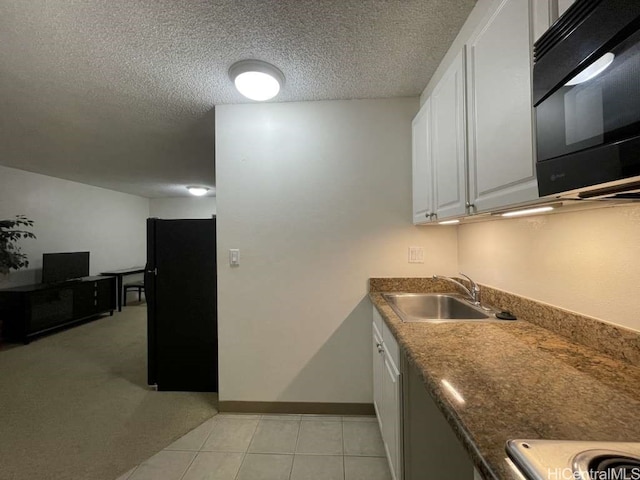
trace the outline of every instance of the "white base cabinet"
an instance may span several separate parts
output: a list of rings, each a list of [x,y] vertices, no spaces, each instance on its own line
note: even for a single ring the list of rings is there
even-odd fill
[[[457,438],[449,424],[425,388],[424,384],[417,371],[405,358],[402,363],[403,385],[403,406],[404,418],[403,422],[404,448],[404,480],[472,480],[478,478],[472,463],[462,445]]]
[[[373,376],[374,404],[393,480],[481,480],[470,459],[445,418],[425,388],[424,384],[417,371],[408,361],[377,309],[373,306]]]
[[[373,307],[373,370],[374,404],[393,480],[402,480],[403,476],[402,471],[402,387],[400,371],[398,367],[400,359],[400,352],[398,344],[375,307]]]

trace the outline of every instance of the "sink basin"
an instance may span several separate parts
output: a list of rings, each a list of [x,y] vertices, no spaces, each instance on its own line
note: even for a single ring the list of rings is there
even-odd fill
[[[423,293],[384,293],[383,296],[394,310],[400,317],[403,322],[431,322],[452,321],[497,320],[492,309],[485,312],[483,308],[472,305],[460,296],[453,294]]]

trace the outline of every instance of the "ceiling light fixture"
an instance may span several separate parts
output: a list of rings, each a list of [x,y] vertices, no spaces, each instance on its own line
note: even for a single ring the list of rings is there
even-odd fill
[[[209,188],[208,187],[196,186],[188,186],[187,189],[192,195],[197,196],[202,196],[206,195],[209,190]]]
[[[237,90],[243,95],[251,100],[262,101],[268,100],[276,96],[284,84],[285,78],[283,73],[276,67],[266,62],[258,60],[242,60],[232,65],[229,70],[229,77],[234,83]]]
[[[555,209],[551,206],[543,206],[545,207],[540,207],[528,209],[518,210],[507,212],[500,215],[506,217],[510,217],[528,215],[547,212]]]
[[[439,225],[451,225],[460,223],[460,220],[458,219],[454,219],[456,220],[452,220],[442,221],[438,222]]]
[[[565,86],[571,86],[583,83],[595,77],[601,73],[607,68],[608,68],[613,61],[615,56],[612,52],[608,52],[590,65],[566,83]]]

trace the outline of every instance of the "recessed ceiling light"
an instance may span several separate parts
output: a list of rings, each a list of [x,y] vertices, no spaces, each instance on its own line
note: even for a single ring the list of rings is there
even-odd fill
[[[510,217],[542,213],[554,210],[554,207],[550,206],[543,207],[539,207],[535,208],[527,209],[512,211],[501,214],[504,217]]]
[[[192,195],[197,196],[204,196],[209,191],[209,187],[193,186],[188,186],[187,189]]]
[[[251,100],[262,101],[268,100],[276,96],[284,84],[285,78],[283,73],[276,67],[266,62],[258,60],[242,60],[232,65],[229,70],[229,76],[234,83],[237,90],[243,95]]]

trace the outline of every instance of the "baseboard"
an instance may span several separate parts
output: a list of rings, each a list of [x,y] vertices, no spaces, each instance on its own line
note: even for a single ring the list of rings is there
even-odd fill
[[[261,402],[239,401],[220,401],[218,407],[219,412],[238,413],[288,414],[317,414],[340,415],[375,415],[374,404],[366,403],[327,403],[305,402]]]

